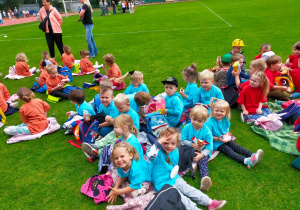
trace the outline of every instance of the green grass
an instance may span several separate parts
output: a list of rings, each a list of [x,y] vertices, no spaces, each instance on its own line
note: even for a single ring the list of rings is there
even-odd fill
[[[186,87],[180,71],[194,61],[200,70],[213,66],[217,56],[221,56],[231,50],[231,42],[237,38],[242,38],[247,46],[243,48],[248,64],[258,53],[261,44],[267,42],[272,45],[272,50],[285,60],[292,52],[292,47],[299,39],[300,33],[297,24],[300,2],[296,0],[285,1],[259,0],[220,0],[210,1],[201,1],[145,6],[138,6],[134,15],[122,14],[100,17],[100,11],[94,13],[94,38],[100,53],[93,61],[103,62],[101,57],[107,53],[112,53],[123,73],[134,69],[144,72],[144,80],[152,95],[164,92],[164,88],[160,81],[170,76],[178,77],[180,87]],[[91,199],[80,193],[80,188],[90,176],[97,173],[97,163],[89,164],[82,151],[66,143],[73,136],[65,136],[61,130],[37,140],[8,145],[5,140],[10,137],[5,135],[2,127],[0,131],[1,171],[0,209],[105,209],[106,204],[95,205]],[[207,194],[213,199],[226,199],[228,203],[223,209],[299,209],[300,181],[298,171],[290,165],[296,156],[282,153],[270,147],[267,141],[251,131],[250,127],[240,122],[239,117],[240,110],[232,110],[231,131],[237,138],[237,143],[252,151],[262,148],[265,152],[263,161],[251,171],[221,154],[209,164],[210,174],[214,185]],[[42,51],[47,50],[44,34],[38,29],[38,22],[0,28],[0,34],[6,34],[8,38],[0,37],[0,70],[5,76],[9,67],[15,63],[15,57],[19,52],[23,52],[28,56],[30,66],[38,66]],[[84,29],[77,16],[71,16],[63,19],[63,42],[70,46],[75,57],[79,60],[79,51],[87,48]],[[75,108],[68,100],[52,105],[48,113],[56,118],[61,125],[67,118],[64,113]],[[20,80],[2,80],[12,94],[16,93],[18,88],[24,86],[29,87],[33,86],[34,76]],[[92,75],[75,77],[74,85],[82,86],[83,82],[92,82]],[[21,120],[18,113],[8,117],[8,125],[20,124]],[[192,185],[199,189],[200,176],[198,171],[196,180],[185,179]],[[85,90],[88,102],[97,93],[92,90]],[[36,97],[46,100],[46,95],[36,93]],[[58,64],[62,62],[56,51]],[[123,204],[120,197],[116,203]],[[202,5],[208,6],[212,12]],[[212,11],[219,15],[218,18]]]

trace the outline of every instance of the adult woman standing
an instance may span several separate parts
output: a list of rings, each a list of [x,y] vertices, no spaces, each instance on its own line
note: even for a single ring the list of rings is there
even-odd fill
[[[62,32],[61,26],[62,24],[62,19],[59,13],[56,8],[55,8],[50,4],[50,0],[42,0],[43,7],[41,8],[39,12],[40,16],[40,21],[42,22],[47,16],[48,15],[49,17],[47,22],[46,27],[45,35],[47,44],[49,49],[50,55],[55,60],[54,42],[56,43],[57,47],[61,54],[61,55],[65,52],[63,51]]]
[[[83,4],[82,9],[79,15],[85,28],[86,34],[86,38],[88,45],[88,49],[90,54],[90,58],[94,58],[98,53],[98,50],[93,38],[92,30],[93,30],[92,12],[92,8],[90,4],[89,0],[81,0],[79,1]]]

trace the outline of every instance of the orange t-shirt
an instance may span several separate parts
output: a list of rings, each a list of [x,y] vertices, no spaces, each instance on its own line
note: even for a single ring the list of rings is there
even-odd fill
[[[9,91],[8,90],[4,84],[0,83],[0,90],[5,101],[7,101],[10,97]]]
[[[117,78],[118,78],[122,76],[121,72],[118,66],[116,66],[118,65],[114,63],[113,65],[109,67],[108,74],[109,74],[108,77],[110,78],[114,78],[112,77]]]
[[[30,70],[29,72],[29,67],[26,62],[20,61],[16,62],[16,63],[15,67],[17,75],[26,76],[30,76],[31,74]]]
[[[20,115],[23,122],[23,123],[27,123],[28,128],[31,133],[34,134],[40,133],[46,129],[48,125],[48,121],[45,112],[47,112],[50,108],[49,104],[37,98],[38,99],[33,99],[29,102],[28,102],[21,106],[19,110]]]
[[[95,70],[95,68],[93,66],[92,62],[87,58],[83,58],[80,60],[80,64],[81,72],[90,72]]]
[[[56,74],[58,75],[54,78],[53,78],[49,76],[46,81],[47,91],[48,89],[49,93],[51,93],[53,88],[54,88],[60,83],[62,79],[66,79],[68,78],[59,74]]]
[[[8,106],[6,102],[6,101],[3,96],[2,91],[0,93],[0,107],[3,113],[5,113],[7,110]]]
[[[73,55],[71,54],[69,55],[65,53],[63,53],[62,56],[62,61],[63,65],[64,65],[70,69],[70,71],[73,67],[73,63],[75,62],[75,59]]]
[[[42,70],[41,74],[40,75],[38,84],[41,88],[45,83],[46,85],[46,81],[49,76],[49,73],[48,75],[47,70]]]
[[[55,65],[57,65],[57,63],[54,59],[50,58],[46,59],[48,60]],[[45,59],[42,59],[39,65],[39,69],[44,69],[42,65],[42,64],[44,60]]]

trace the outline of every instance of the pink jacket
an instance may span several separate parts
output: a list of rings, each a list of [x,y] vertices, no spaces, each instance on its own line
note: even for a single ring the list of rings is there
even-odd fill
[[[59,13],[56,8],[54,8],[51,4],[50,6],[50,11],[51,11],[49,16],[53,32],[54,33],[62,33],[61,24],[62,26],[62,19]],[[47,15],[46,11],[44,7],[43,6],[40,10],[40,19],[42,22]],[[46,27],[46,32],[44,33],[49,33],[48,24],[47,22]]]

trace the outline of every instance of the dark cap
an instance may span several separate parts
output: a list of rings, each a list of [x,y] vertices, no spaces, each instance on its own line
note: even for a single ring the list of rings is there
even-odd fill
[[[178,86],[178,80],[174,77],[169,77],[165,80],[161,82],[165,85],[166,84],[172,84],[176,85],[177,88]]]

